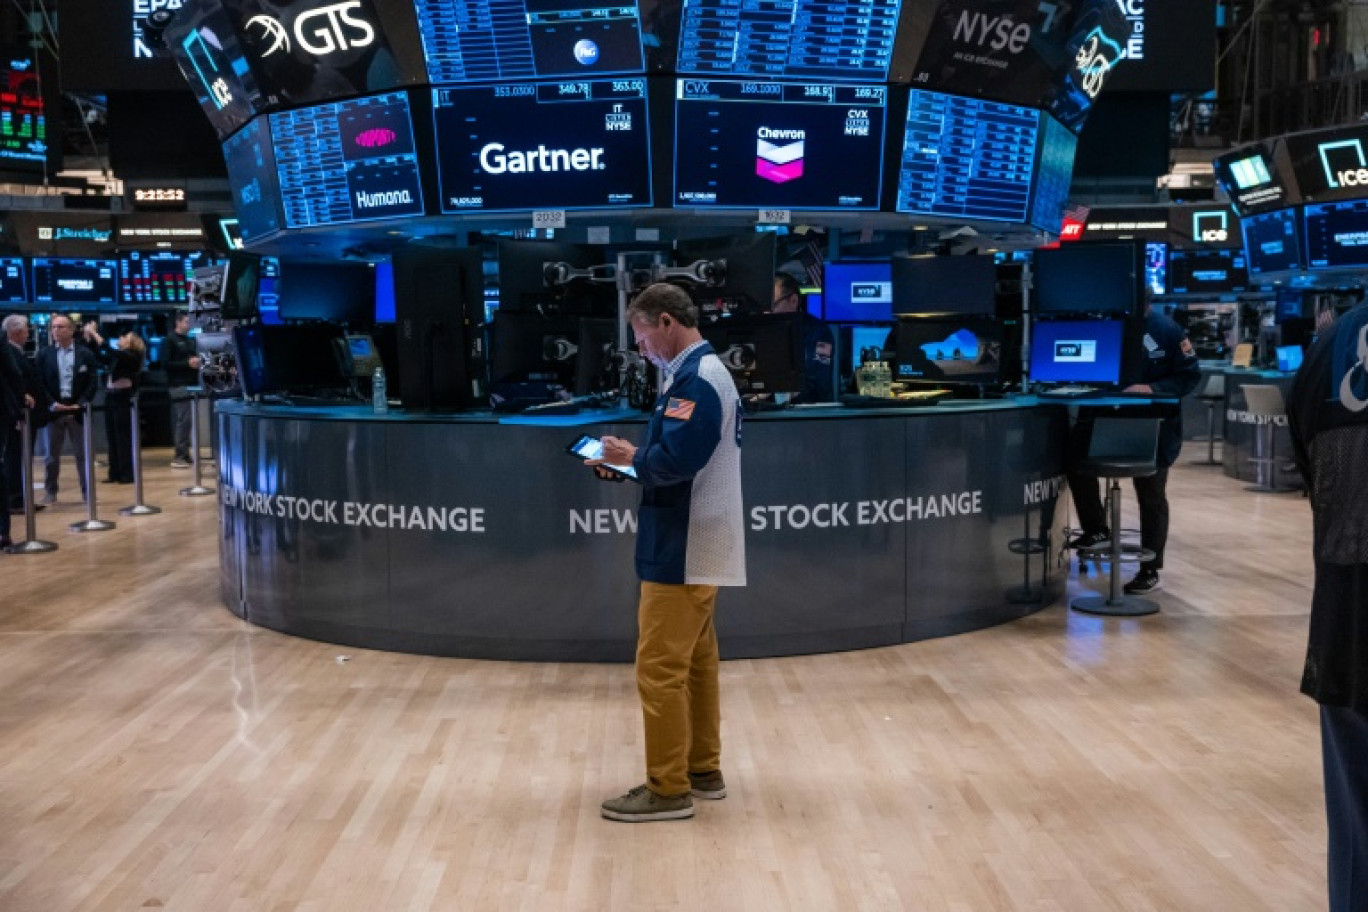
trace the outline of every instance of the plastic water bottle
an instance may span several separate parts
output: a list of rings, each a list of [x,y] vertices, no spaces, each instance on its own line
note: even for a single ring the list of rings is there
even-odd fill
[[[377,365],[373,371],[372,380],[372,401],[374,413],[381,414],[388,412],[386,375],[382,365]]]

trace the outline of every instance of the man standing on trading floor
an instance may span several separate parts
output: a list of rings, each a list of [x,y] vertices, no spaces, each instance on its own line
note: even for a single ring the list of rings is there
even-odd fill
[[[834,336],[828,324],[810,315],[804,306],[799,282],[791,275],[781,272],[775,275],[771,313],[798,313],[802,322],[804,366],[803,387],[793,399],[796,403],[834,402],[835,381],[833,376]]]
[[[192,465],[190,449],[191,443],[191,409],[195,406],[187,388],[198,386],[200,361],[195,341],[189,337],[190,317],[184,313],[175,315],[172,331],[166,338],[165,368],[167,372],[171,410],[174,450],[174,457],[170,465],[175,468],[188,468]]]
[[[1368,304],[1361,304],[1338,318],[1321,333],[1294,380],[1286,404],[1296,463],[1307,483],[1313,518],[1313,554],[1315,573],[1308,646],[1300,690],[1319,703],[1328,834],[1328,891],[1330,912],[1360,912],[1368,907]]]
[[[692,796],[720,800],[726,793],[720,766],[720,710],[714,609],[719,586],[745,586],[744,528],[740,464],[742,408],[730,374],[698,331],[698,309],[682,288],[658,283],[644,290],[629,307],[628,316],[640,353],[662,370],[662,388],[640,448],[617,437],[603,437],[603,457],[587,464],[632,465],[643,487],[636,546],[636,568],[640,581],[636,674],[644,721],[647,782],[619,797],[602,802],[601,814],[611,820],[630,822],[688,818],[694,815]],[[606,469],[596,468],[601,478],[614,477]]]
[[[50,417],[45,429],[47,449],[43,503],[56,504],[64,441],[70,442],[74,456],[83,499],[87,496],[89,480],[86,476],[86,456],[84,436],[84,406],[95,397],[98,385],[98,363],[94,354],[87,346],[75,344],[74,324],[67,316],[53,315],[49,323],[52,345],[40,351],[38,362],[39,373],[49,405]]]
[[[1160,577],[1169,525],[1169,506],[1166,490],[1169,469],[1176,461],[1182,446],[1181,410],[1176,406],[1163,409],[1157,451],[1157,472],[1152,476],[1132,479],[1139,509],[1141,547],[1154,553],[1154,559],[1141,563],[1137,575],[1123,587],[1127,594],[1143,594],[1161,589]],[[1172,320],[1146,303],[1140,382],[1124,389],[1128,393],[1152,394],[1159,397],[1181,398],[1194,390],[1201,380],[1199,360],[1185,331]],[[1082,532],[1067,544],[1072,549],[1097,547],[1111,539],[1097,477],[1070,470],[1067,478]],[[1073,430],[1070,448],[1075,457],[1085,456],[1091,439],[1092,419],[1081,415]],[[1126,417],[1142,417],[1138,410],[1127,409]]]

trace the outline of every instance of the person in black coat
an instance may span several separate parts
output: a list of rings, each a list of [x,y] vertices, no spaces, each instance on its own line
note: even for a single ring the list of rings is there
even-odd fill
[[[9,451],[14,429],[18,428],[22,419],[25,402],[22,371],[12,347],[6,342],[0,341],[0,426],[5,431],[0,436],[0,477],[7,476],[9,460],[20,458]],[[7,547],[12,544],[10,511],[4,508],[0,513],[0,548]]]
[[[87,325],[87,338],[95,344],[107,369],[105,403],[105,416],[108,463],[107,483],[130,484],[134,482],[134,459],[132,435],[132,402],[139,388],[145,359],[146,345],[140,336],[131,331],[118,338],[112,346],[99,333],[96,324]]]
[[[1328,890],[1330,912],[1356,912],[1368,908],[1368,530],[1368,316],[1368,304],[1359,304],[1321,332],[1288,391],[1287,410],[1295,461],[1306,482],[1313,519],[1313,557],[1315,573],[1307,651],[1300,690],[1320,704],[1323,764],[1328,828]]]
[[[47,402],[35,361],[27,355],[25,350],[30,336],[29,320],[26,316],[14,314],[5,318],[2,327],[6,341],[0,340],[14,355],[23,375],[23,388],[32,428],[35,432],[45,426],[48,416]],[[23,512],[24,504],[22,454],[22,427],[16,426],[5,431],[8,437],[5,485],[5,504],[11,512]]]
[[[75,328],[71,320],[61,314],[52,316],[49,326],[53,344],[41,351],[38,361],[39,376],[50,402],[49,409],[50,420],[45,430],[47,449],[44,486],[45,490],[44,503],[55,503],[59,492],[60,463],[65,441],[71,442],[84,500],[88,487],[85,469],[85,451],[83,431],[84,406],[93,399],[98,388],[98,361],[87,346],[74,343]]]
[[[1182,443],[1181,411],[1177,407],[1163,410],[1157,453],[1158,471],[1152,476],[1132,479],[1139,507],[1141,547],[1156,554],[1153,559],[1141,563],[1138,573],[1123,589],[1129,594],[1142,594],[1160,589],[1160,575],[1168,533],[1170,512],[1166,491],[1169,468],[1176,462]],[[1172,320],[1147,305],[1143,339],[1144,349],[1140,383],[1127,387],[1125,392],[1151,393],[1157,396],[1179,398],[1194,391],[1201,379],[1199,360],[1185,331]],[[1070,548],[1093,547],[1109,540],[1108,520],[1097,477],[1069,470],[1068,480],[1082,532],[1068,544]],[[1086,454],[1091,436],[1092,419],[1080,415],[1070,443],[1071,452],[1078,457]],[[1140,412],[1126,412],[1139,418]]]

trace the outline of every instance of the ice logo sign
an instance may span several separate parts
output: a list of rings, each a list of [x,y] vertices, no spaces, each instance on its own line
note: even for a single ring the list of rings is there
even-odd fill
[[[573,46],[573,55],[576,61],[585,66],[590,66],[596,63],[599,58],[599,49],[596,43],[589,39],[581,39]]]
[[[348,0],[301,13],[293,20],[293,39],[302,50],[314,56],[323,56],[337,52],[366,47],[375,42],[376,30],[365,18],[357,16],[362,7],[361,0]],[[260,56],[266,58],[280,51],[290,52],[292,47],[289,33],[280,21],[268,15],[256,15],[247,21],[246,29],[261,29],[260,40],[264,42],[268,40],[272,43]]]
[[[1368,186],[1368,164],[1361,140],[1355,139],[1320,144],[1319,152],[1329,188],[1338,189],[1345,187]]]
[[[775,183],[783,183],[803,177],[805,130],[778,130],[760,126],[757,135],[756,176]]]
[[[1227,212],[1221,211],[1196,212],[1193,217],[1193,239],[1201,243],[1226,242],[1229,237],[1229,225]]]

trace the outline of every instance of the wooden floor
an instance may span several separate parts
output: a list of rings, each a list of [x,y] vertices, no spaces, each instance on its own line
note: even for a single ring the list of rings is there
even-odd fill
[[[0,911],[86,910],[602,910],[889,910],[1077,912],[1295,912],[1324,909],[1324,830],[1316,706],[1297,694],[1310,598],[1309,507],[1300,496],[1253,495],[1215,469],[1177,468],[1171,484],[1174,521],[1160,615],[1135,621],[1101,621],[1054,606],[1024,621],[978,633],[894,648],[806,658],[728,662],[722,669],[727,800],[702,804],[694,821],[628,826],[599,819],[598,802],[641,781],[641,729],[630,667],[476,662],[370,652],[295,639],[243,624],[217,602],[215,498],[177,498],[189,475],[166,467],[170,452],[150,453],[148,500],[166,510],[96,535],[66,531],[84,510],[68,503],[42,513],[39,532],[62,546],[54,555],[0,557]],[[123,506],[132,489],[101,486],[108,507]]]

